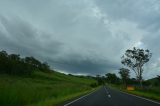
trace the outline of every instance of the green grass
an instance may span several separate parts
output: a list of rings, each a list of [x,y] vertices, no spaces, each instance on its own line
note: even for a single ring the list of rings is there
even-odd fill
[[[152,86],[154,87],[150,87],[143,89],[139,87],[135,87],[135,90],[133,91],[127,91],[125,87],[122,85],[108,84],[106,85],[114,89],[120,90],[124,92],[125,92],[139,96],[140,96],[150,99],[158,101],[160,101],[160,87],[156,86],[158,87]]]
[[[33,75],[29,76],[13,76],[5,74],[1,75],[0,76],[0,106],[53,106],[61,102],[66,100],[77,96],[83,94],[92,90],[92,89],[89,84],[96,83],[96,81],[90,78],[81,78],[73,76],[70,76],[56,72],[47,73],[39,72],[35,72]]]
[[[143,89],[137,88],[133,91],[126,91],[126,92],[134,94],[140,96],[151,99],[155,100],[160,101],[160,87],[150,87],[152,88]]]

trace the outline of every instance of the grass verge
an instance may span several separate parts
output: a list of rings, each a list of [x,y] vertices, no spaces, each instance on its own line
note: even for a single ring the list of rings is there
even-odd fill
[[[39,103],[28,105],[31,106],[55,106],[65,101],[70,100],[76,97],[90,93],[90,92],[94,90],[92,89],[93,90],[84,91],[72,94],[57,98],[53,98],[47,99],[43,101],[40,101]]]
[[[152,88],[151,88],[147,90],[144,89],[144,90],[137,88],[137,89],[133,91],[129,91],[125,90],[128,94],[129,93],[139,96],[144,97],[150,99],[155,100],[160,102],[160,91],[158,89]],[[156,92],[157,92],[157,93],[156,94]]]
[[[122,85],[107,84],[107,86],[111,87],[111,88],[125,92],[139,96],[147,98],[153,100],[160,102],[160,87],[152,87],[148,88],[150,87],[143,89],[139,87],[135,87],[135,90],[131,91],[126,90],[126,88]]]
[[[84,78],[82,78],[74,76],[70,76],[56,72],[51,73],[35,72],[33,75],[29,76],[13,76],[5,74],[1,75],[0,76],[0,105],[3,106],[53,106],[61,102],[80,95],[88,92],[92,90],[93,89],[90,85],[94,83],[96,83],[96,81],[91,78],[82,77]]]

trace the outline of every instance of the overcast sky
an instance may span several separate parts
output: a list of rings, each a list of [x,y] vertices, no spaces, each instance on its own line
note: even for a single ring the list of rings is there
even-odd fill
[[[109,72],[118,73],[118,69],[122,66],[120,60],[126,49],[131,48],[135,46],[140,48],[149,49],[153,54],[151,60],[145,66],[144,78],[150,78],[154,77],[159,74],[160,76],[160,0],[91,0],[0,0],[0,50],[5,50],[10,53],[20,54],[23,56],[33,56],[42,61],[48,62],[52,68],[59,70],[63,72],[75,74],[90,74],[88,75],[104,74]],[[130,74],[134,77],[133,73]]]

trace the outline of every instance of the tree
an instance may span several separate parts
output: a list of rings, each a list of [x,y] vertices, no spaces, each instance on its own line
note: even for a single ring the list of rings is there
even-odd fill
[[[128,67],[135,72],[136,76],[140,83],[140,84],[142,88],[142,74],[144,70],[143,69],[144,64],[148,62],[150,59],[152,55],[148,49],[146,50],[141,49],[137,48],[134,47],[132,51],[131,49],[126,50],[125,55],[122,56],[122,58],[121,63],[126,66]]]
[[[40,68],[41,62],[33,57],[25,57],[25,62],[33,66],[34,67],[38,68],[39,66]]]
[[[101,76],[100,75],[96,75],[96,79],[98,83],[98,85],[100,85],[104,84],[104,82]]]
[[[110,83],[111,83],[115,84],[119,82],[119,78],[115,75],[117,74],[108,73],[106,74],[105,74],[107,82]]]
[[[20,55],[18,54],[19,55],[15,54],[11,54],[7,57],[10,57],[8,58],[14,61],[20,61]]]
[[[157,75],[157,78],[160,82],[160,75]]]
[[[131,70],[124,68],[120,68],[119,71],[120,69],[119,73],[125,86],[127,86],[127,81],[129,78],[130,77],[129,72]]]
[[[6,73],[4,72],[8,71],[8,55],[6,51],[0,51],[0,73]]]
[[[48,72],[52,71],[50,70],[50,66],[46,62],[42,63],[38,60],[33,57],[29,57],[21,58],[19,54],[7,54],[7,52],[5,51],[0,51],[0,74],[7,73],[5,74],[20,75],[28,75],[32,74],[32,72],[36,70],[39,71]]]
[[[40,70],[45,71],[49,71],[50,69],[50,67],[47,62],[43,62],[45,63],[41,63],[41,65],[39,67]]]

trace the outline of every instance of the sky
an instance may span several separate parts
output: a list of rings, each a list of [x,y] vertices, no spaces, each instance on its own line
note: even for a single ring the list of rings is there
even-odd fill
[[[139,48],[148,49],[153,53],[151,60],[144,66],[144,71],[143,75],[144,79],[155,77],[156,75],[160,75],[160,0],[137,0],[139,1],[131,0],[0,0],[0,50],[5,50],[10,53],[22,54],[22,56],[33,56],[38,59],[42,61],[48,62],[50,66],[54,69],[62,72],[74,74],[95,75],[99,74],[102,75],[108,73],[118,73],[118,69],[122,67],[121,62],[121,57],[125,52],[126,49],[132,49],[134,46]],[[131,76],[134,77],[134,74],[131,70]]]

